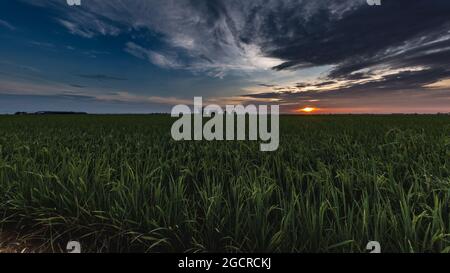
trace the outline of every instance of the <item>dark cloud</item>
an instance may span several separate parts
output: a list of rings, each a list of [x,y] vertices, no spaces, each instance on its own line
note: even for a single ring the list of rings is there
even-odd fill
[[[378,80],[370,81],[365,83],[352,85],[351,87],[340,89],[343,90],[354,90],[358,91],[367,90],[403,90],[422,89],[426,85],[434,83],[438,79],[450,76],[450,72],[448,69],[440,68],[436,68],[432,69],[428,69],[417,71],[405,71],[385,76]]]
[[[376,7],[370,6],[361,1],[357,1],[360,5],[351,6],[349,1],[335,1],[350,6],[346,9],[341,6],[333,6],[330,1],[317,1],[314,7],[310,1],[282,1],[268,8],[257,6],[249,13],[254,15],[248,17],[241,39],[246,42],[258,41],[265,55],[285,60],[285,62],[275,67],[274,70],[292,70],[325,65],[333,65],[334,67],[321,83],[310,84],[300,83],[295,87],[302,89],[308,87],[322,87],[332,84],[336,79],[353,81],[369,79],[378,73],[380,68],[395,70],[419,66],[426,70],[421,72],[406,72],[400,75],[390,76],[369,84],[372,88],[392,88],[396,89],[419,88],[423,85],[450,76],[448,65],[450,58],[450,36],[448,32],[450,25],[450,0],[428,0],[384,0],[381,6]]]
[[[286,61],[273,69],[278,70],[290,70],[327,65],[334,65],[329,73],[314,83],[301,82],[291,87],[273,88],[274,92],[249,95],[255,99],[278,99],[282,105],[300,105],[306,101],[314,101],[316,105],[327,108],[355,106],[355,102],[361,105],[379,105],[394,103],[399,106],[409,103],[420,108],[422,104],[432,108],[434,104],[450,111],[448,104],[450,95],[448,90],[431,90],[425,86],[450,77],[449,63],[450,59],[450,1],[444,0],[429,1],[423,0],[384,0],[379,8],[366,5],[358,5],[346,10],[339,16],[333,16],[335,9],[320,7],[308,17],[298,15],[304,12],[304,2],[298,2],[298,7],[280,4],[273,10],[259,9],[266,16],[257,16],[253,18],[263,21],[251,25],[244,40],[250,41],[254,39],[259,40],[266,55],[282,59]],[[433,103],[438,97],[441,101]],[[339,87],[330,87],[337,83]]]
[[[277,88],[272,92],[244,95],[248,97],[257,98],[287,99],[292,100],[298,98],[312,98],[310,97],[319,98],[333,94],[358,95],[363,95],[367,92],[377,92],[381,95],[382,90],[386,92],[397,91],[420,90],[425,89],[425,86],[434,83],[436,78],[442,78],[450,75],[449,70],[437,68],[438,69],[429,69],[417,71],[408,71],[408,70],[393,74],[383,76],[376,80],[367,81],[360,83],[349,83],[348,85],[321,91],[312,90],[308,91],[292,92],[291,91],[279,92]],[[325,82],[323,83],[304,85],[303,88],[312,87],[320,87],[336,82]],[[296,88],[294,87],[282,87],[287,90]]]
[[[259,86],[266,87],[276,87],[276,85],[270,84],[258,84]]]
[[[382,6],[374,7],[367,5],[360,5],[343,13],[341,17],[334,17],[332,9],[320,8],[308,18],[301,15],[305,5],[303,1],[298,1],[296,6],[280,5],[273,10],[260,10],[265,16],[255,17],[263,22],[250,24],[249,35],[243,38],[248,41],[256,39],[260,41],[267,54],[287,61],[274,69],[293,69],[299,67],[330,64],[363,63],[371,64],[379,59],[390,55],[386,51],[393,47],[405,46],[405,42],[421,37],[425,38],[422,42],[429,41],[445,33],[450,22],[450,1],[444,0],[429,1],[425,0],[384,0]]]
[[[321,87],[331,85],[336,83],[336,81],[323,81],[325,82],[321,82],[317,84],[314,85],[317,87]]]
[[[96,80],[101,81],[124,81],[128,79],[124,78],[108,75],[104,74],[80,74],[79,77],[84,78]]]
[[[295,86],[295,87],[300,88],[302,88],[307,87],[311,85],[310,83],[297,83]]]
[[[362,80],[370,78],[370,76],[374,76],[369,73],[356,72],[358,73],[354,73],[345,75],[345,78],[349,80]]]
[[[76,84],[70,84],[70,86],[77,88],[83,89],[81,88],[85,88],[87,87],[82,85]]]
[[[97,101],[97,98],[93,96],[84,95],[70,94],[60,94],[62,95],[57,95],[52,97],[65,99],[78,100],[84,100],[93,101]]]

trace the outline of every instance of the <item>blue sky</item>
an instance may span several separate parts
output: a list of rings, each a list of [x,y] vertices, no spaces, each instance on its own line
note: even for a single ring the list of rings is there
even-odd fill
[[[293,112],[304,107],[315,107],[321,113],[450,112],[450,75],[447,63],[450,59],[450,39],[448,31],[450,3],[442,0],[413,2],[385,0],[381,7],[371,7],[362,1],[307,1],[280,0],[276,1],[163,0],[82,0],[82,7],[69,7],[65,0],[10,0],[2,4],[0,17],[0,113],[47,110],[82,111],[93,113],[136,113],[167,112],[175,104],[192,102],[194,96],[203,96],[206,103],[279,103],[285,112]],[[401,8],[408,4],[408,9]]]

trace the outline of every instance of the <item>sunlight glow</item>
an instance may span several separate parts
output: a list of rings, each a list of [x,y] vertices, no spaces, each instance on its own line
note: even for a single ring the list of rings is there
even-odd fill
[[[313,112],[317,110],[317,108],[311,107],[304,107],[306,108],[299,109],[298,112],[312,113]]]

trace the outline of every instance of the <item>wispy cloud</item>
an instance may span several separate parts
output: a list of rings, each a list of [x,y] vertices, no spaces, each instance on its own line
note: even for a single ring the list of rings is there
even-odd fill
[[[29,44],[42,48],[47,48],[51,49],[55,48],[55,45],[51,43],[45,42],[34,41],[30,41]]]
[[[16,30],[16,27],[15,27],[11,24],[4,20],[1,20],[0,18],[0,27],[7,28],[7,29],[12,31]]]
[[[79,77],[89,79],[101,81],[125,81],[128,79],[121,77],[120,77],[104,74],[80,74]]]
[[[77,84],[70,84],[70,86],[77,88],[86,88],[86,86]]]
[[[57,9],[63,15],[56,20],[71,33],[82,37],[89,38],[100,35],[107,35],[114,36],[133,32],[146,31],[159,34],[166,47],[164,51],[152,49],[150,44],[141,44],[135,41],[129,41],[124,47],[126,51],[134,56],[146,59],[158,66],[166,68],[187,69],[195,72],[202,71],[213,77],[222,77],[230,71],[246,71],[265,70],[282,63],[282,60],[275,57],[266,56],[257,40],[244,42],[240,37],[239,27],[244,23],[243,15],[235,1],[224,2],[218,1],[195,2],[184,0],[141,0],[129,1],[119,0],[103,1],[93,0],[76,11],[67,13],[67,7],[55,1],[46,4],[43,0],[36,0],[33,4],[41,6],[47,5],[52,8]]]
[[[179,104],[193,105],[193,98],[187,97],[188,98],[173,96],[161,96],[138,94],[126,91],[111,91],[110,89],[82,86],[75,84],[68,84],[54,81],[40,82],[36,82],[0,79],[0,95],[30,96],[41,97],[50,97],[69,98],[75,100],[88,100],[102,102],[110,102],[121,103],[129,105],[138,104],[154,104],[172,106]],[[269,103],[275,101],[271,98],[239,96],[212,96],[204,98],[204,104],[217,104],[223,106],[228,104],[265,103]]]
[[[182,64],[177,60],[176,56],[171,56],[167,54],[156,52],[152,50],[143,48],[144,47],[140,46],[133,42],[128,42],[126,45],[125,51],[134,56],[143,59],[145,59],[158,66],[164,68],[181,68]]]

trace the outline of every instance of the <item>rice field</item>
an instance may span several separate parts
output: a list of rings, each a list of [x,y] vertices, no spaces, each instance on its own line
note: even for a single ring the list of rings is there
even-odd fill
[[[224,142],[191,141],[178,143],[171,139],[170,128],[174,120],[165,115],[131,116],[90,116],[0,116],[0,228],[38,236],[50,250],[71,240],[80,240],[85,251],[104,252],[366,252],[367,241],[380,241],[383,252],[450,252],[450,116],[398,115],[394,116],[281,116],[280,148],[275,152],[259,152],[259,142],[242,141]]]

